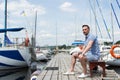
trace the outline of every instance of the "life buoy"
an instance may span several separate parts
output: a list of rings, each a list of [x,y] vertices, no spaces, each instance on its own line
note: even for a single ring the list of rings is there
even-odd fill
[[[29,44],[29,38],[26,38],[25,41],[25,46],[28,46]]]
[[[116,55],[116,53],[114,53],[114,49],[117,47],[120,47],[119,45],[113,45],[111,49],[110,50],[110,54],[115,58],[120,59],[120,55]]]

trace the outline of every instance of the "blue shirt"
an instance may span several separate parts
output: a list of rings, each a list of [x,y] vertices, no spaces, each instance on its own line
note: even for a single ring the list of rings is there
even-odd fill
[[[99,59],[100,57],[100,51],[98,42],[97,37],[98,36],[95,36],[89,33],[86,37],[88,38],[85,40],[85,46],[87,46],[89,42],[89,41],[93,41],[92,47],[91,47],[89,51],[94,55],[97,56],[95,57]]]

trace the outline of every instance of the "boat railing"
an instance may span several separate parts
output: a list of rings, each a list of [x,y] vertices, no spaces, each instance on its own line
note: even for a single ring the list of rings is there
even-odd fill
[[[0,46],[0,47],[4,47],[11,48],[9,47],[16,48],[24,48],[28,46],[25,46],[25,38],[13,38],[13,40],[11,44],[6,44],[6,46],[3,45],[1,41]]]

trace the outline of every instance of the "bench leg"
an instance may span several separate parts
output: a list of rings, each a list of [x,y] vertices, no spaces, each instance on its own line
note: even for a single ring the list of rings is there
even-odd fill
[[[103,73],[103,77],[107,76],[106,75],[105,70],[105,63],[97,64],[99,63],[95,64],[97,63],[89,63],[90,73],[91,78],[92,76],[92,72],[93,68],[99,65],[103,70],[102,75]]]
[[[90,77],[92,77],[92,71],[96,65],[94,64],[89,64],[90,73]]]
[[[105,63],[103,64],[98,65],[101,67],[102,67],[103,71],[102,73],[104,78],[106,76],[105,69]]]
[[[105,65],[102,66],[103,70],[103,77],[107,76],[106,75],[105,70]]]

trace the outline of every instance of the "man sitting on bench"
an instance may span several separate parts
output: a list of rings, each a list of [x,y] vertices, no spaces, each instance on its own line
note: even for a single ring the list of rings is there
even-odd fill
[[[83,33],[85,36],[85,41],[84,46],[80,55],[79,54],[79,59],[81,63],[82,68],[83,70],[82,69],[83,73],[77,77],[82,78],[89,76],[87,74],[87,61],[95,61],[99,60],[100,56],[100,51],[98,42],[97,37],[98,36],[95,36],[88,32],[90,32],[90,27],[87,25],[83,25],[82,28]]]

